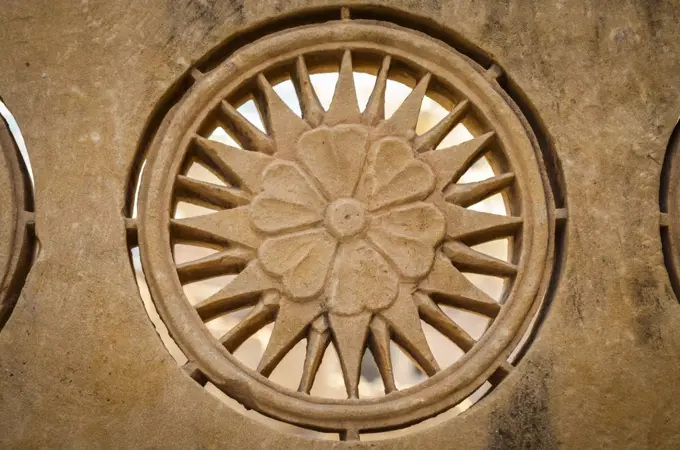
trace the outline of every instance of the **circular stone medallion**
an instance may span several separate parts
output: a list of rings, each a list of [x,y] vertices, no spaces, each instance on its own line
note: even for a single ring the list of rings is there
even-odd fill
[[[139,201],[139,239],[142,262],[153,300],[169,330],[194,367],[226,394],[267,416],[312,429],[353,433],[394,429],[416,423],[458,404],[492,376],[507,373],[508,359],[537,308],[550,267],[553,232],[551,197],[529,132],[508,99],[465,56],[422,34],[373,22],[343,21],[284,31],[245,46],[197,80],[168,115],[153,140],[141,185]],[[329,345],[337,351],[347,399],[309,395]],[[306,353],[298,390],[287,389],[268,379],[277,366],[299,341],[306,338]],[[395,342],[415,363],[423,375],[422,382],[403,390],[395,384],[391,347]],[[233,354],[249,338],[272,322],[274,327],[256,371],[247,367]],[[449,367],[441,368],[422,329],[425,321],[465,354]],[[373,354],[386,394],[364,399],[359,392],[361,362],[367,348]],[[183,292],[183,285],[226,274],[232,276],[216,292],[194,305]],[[421,107],[426,96],[445,106],[450,111],[426,132],[416,133]],[[481,337],[473,338],[442,307],[464,311],[486,319],[490,324]],[[323,107],[310,80],[310,74],[336,71],[338,78],[329,107]],[[392,114],[385,115],[385,96],[390,80],[413,80],[409,94]],[[231,330],[215,338],[205,324],[243,308],[253,308]],[[502,278],[504,294],[494,299],[471,282],[462,272]],[[186,243],[212,248],[213,254],[176,264],[172,247]],[[479,181],[460,182],[461,177],[480,159],[489,160],[495,175]],[[355,73],[373,74],[376,82],[364,106],[360,106],[355,87]],[[510,244],[507,261],[488,256],[474,246],[506,238]],[[281,98],[274,87],[284,79],[295,84],[299,115]],[[501,192],[507,214],[485,213],[472,206]],[[210,212],[185,218],[177,214],[179,201],[210,207]],[[250,99],[258,106],[264,126],[259,128],[238,109]],[[442,141],[463,123],[472,136],[447,147]],[[214,183],[192,177],[188,168],[197,163],[217,177]]]

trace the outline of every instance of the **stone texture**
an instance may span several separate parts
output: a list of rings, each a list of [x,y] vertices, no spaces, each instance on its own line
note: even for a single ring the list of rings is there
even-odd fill
[[[125,2],[121,1],[57,2],[48,9],[38,0],[6,0],[0,7],[0,93],[17,118],[26,139],[36,180],[36,230],[42,249],[15,310],[0,335],[0,447],[137,447],[276,448],[284,445],[297,448],[365,447],[380,448],[677,448],[680,444],[679,386],[674,375],[680,368],[680,307],[671,290],[663,260],[659,230],[658,195],[664,150],[680,111],[680,41],[677,30],[680,8],[672,1],[577,2],[415,1],[370,2],[398,8],[435,27],[450,28],[499,62],[513,84],[519,86],[544,123],[562,165],[569,214],[565,259],[552,301],[530,351],[502,386],[463,416],[391,441],[345,443],[316,441],[283,434],[246,418],[213,398],[180,371],[157,336],[141,303],[126,251],[124,209],[127,179],[146,121],[163,94],[190,65],[225,38],[279,14],[295,15],[330,2]]]

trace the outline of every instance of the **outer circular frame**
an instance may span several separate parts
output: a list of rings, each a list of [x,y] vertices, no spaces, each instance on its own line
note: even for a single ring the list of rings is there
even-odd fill
[[[531,136],[512,106],[466,58],[438,41],[405,29],[368,22],[352,21],[308,26],[271,35],[242,48],[196,83],[166,118],[152,144],[140,192],[140,210],[139,239],[142,260],[152,297],[171,334],[185,353],[214,384],[245,405],[266,415],[313,429],[334,431],[351,430],[384,430],[406,426],[437,414],[459,403],[485,381],[507,358],[521,337],[541,299],[551,269],[554,232],[554,213],[549,189]],[[283,389],[243,366],[211,336],[184,295],[176,274],[171,252],[168,224],[172,206],[173,181],[181,167],[185,151],[193,134],[217,103],[260,71],[281,64],[303,52],[325,51],[340,48],[393,54],[430,72],[444,83],[470,100],[479,116],[484,117],[497,134],[510,166],[517,174],[517,185],[522,201],[518,208],[524,219],[520,270],[500,314],[475,347],[452,366],[416,386],[377,399],[337,400],[318,398]]]

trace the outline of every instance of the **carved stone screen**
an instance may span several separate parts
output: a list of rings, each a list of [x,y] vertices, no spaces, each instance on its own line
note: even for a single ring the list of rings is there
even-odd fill
[[[680,107],[679,7],[672,2],[521,2],[359,1],[341,5],[324,2],[57,2],[50,6],[34,0],[1,4],[0,95],[11,112],[0,125],[0,188],[4,211],[0,219],[0,447],[227,448],[674,448],[680,447],[678,253],[677,124]]]

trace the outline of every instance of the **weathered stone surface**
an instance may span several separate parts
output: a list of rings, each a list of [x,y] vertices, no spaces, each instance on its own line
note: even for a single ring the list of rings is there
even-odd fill
[[[536,339],[518,367],[499,387],[463,416],[390,441],[344,443],[316,441],[283,434],[243,416],[215,399],[181,372],[160,341],[141,303],[128,258],[124,214],[127,181],[146,122],[164,94],[191,64],[226,38],[283,13],[297,18],[302,11],[332,3],[320,1],[272,2],[103,2],[91,0],[78,4],[59,2],[47,9],[42,2],[6,0],[0,7],[0,93],[19,121],[30,153],[36,180],[36,231],[42,247],[17,306],[0,335],[0,445],[4,447],[131,447],[324,448],[344,446],[383,448],[610,448],[677,448],[680,444],[680,387],[674,375],[680,370],[680,307],[670,287],[661,249],[658,197],[662,158],[680,110],[679,8],[673,1],[575,2],[420,1],[350,2],[354,6],[382,4],[401,9],[407,18],[461,36],[498,62],[536,111],[561,162],[569,214],[564,263]]]

